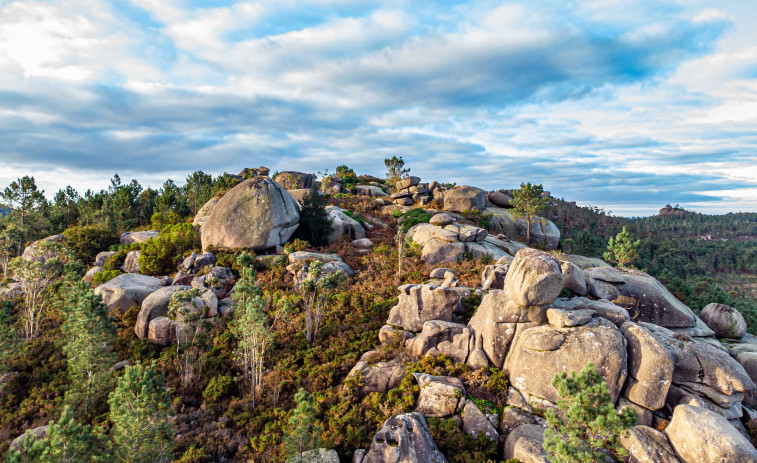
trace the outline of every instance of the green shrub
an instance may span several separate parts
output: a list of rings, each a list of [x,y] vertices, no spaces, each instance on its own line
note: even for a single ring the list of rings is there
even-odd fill
[[[93,285],[98,286],[106,282],[111,280],[119,275],[123,274],[124,272],[120,270],[104,270],[103,271],[96,273],[93,280]]]
[[[413,226],[417,224],[424,223],[428,223],[433,215],[427,212],[420,208],[415,208],[406,212],[402,215],[403,219],[401,224],[402,232],[405,233]]]
[[[333,229],[326,210],[326,201],[324,196],[320,194],[314,185],[309,192],[305,195],[301,204],[300,213],[300,224],[295,233],[293,238],[304,240],[316,247],[325,246],[329,244],[329,237],[333,231]]]
[[[100,252],[119,242],[119,235],[115,232],[105,227],[94,225],[72,227],[63,232],[67,239],[66,244],[75,254],[77,258],[87,265],[94,262],[96,255]]]
[[[182,457],[178,461],[178,463],[200,463],[210,461],[211,456],[204,447],[197,447],[192,443],[182,455]]]
[[[487,438],[481,431],[476,438],[459,429],[454,419],[427,418],[431,434],[439,449],[447,458],[450,463],[477,463],[491,461],[497,461],[498,451],[498,441]]]
[[[113,255],[108,258],[103,265],[103,271],[120,271],[124,263],[126,257],[129,251],[126,249],[120,249]]]
[[[151,227],[156,230],[161,230],[167,226],[183,223],[184,221],[175,211],[169,211],[165,213],[161,212],[157,212],[152,215],[151,220]]]
[[[299,251],[303,251],[311,247],[309,242],[305,240],[299,238],[295,238],[294,240],[287,243],[284,247],[284,253],[287,254]]]
[[[391,212],[391,216],[395,218],[400,218],[403,214],[403,212],[401,210],[397,209],[398,210],[394,210]]]
[[[199,233],[192,224],[182,223],[166,226],[157,237],[151,239],[142,244],[141,254],[139,258],[140,272],[147,275],[169,274],[174,272],[179,261],[187,254],[193,251],[199,251],[201,246]]]
[[[217,402],[224,398],[230,397],[236,390],[236,379],[227,375],[221,375],[211,378],[211,379],[203,392],[203,397],[210,402]]]
[[[345,165],[341,165],[336,167],[336,176],[342,179],[342,188],[354,188],[355,184],[358,182],[358,178],[355,173],[354,170]]]

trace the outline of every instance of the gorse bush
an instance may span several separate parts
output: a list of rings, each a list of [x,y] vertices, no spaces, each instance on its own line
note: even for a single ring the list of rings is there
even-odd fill
[[[162,229],[160,235],[143,243],[139,260],[141,273],[149,275],[160,275],[173,273],[181,259],[191,251],[200,251],[201,245],[199,233],[192,224],[182,223],[174,225],[169,225]]]

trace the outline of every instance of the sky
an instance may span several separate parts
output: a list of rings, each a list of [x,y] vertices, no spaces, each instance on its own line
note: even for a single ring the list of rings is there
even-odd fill
[[[748,1],[585,0],[561,2],[323,0],[236,2],[216,0],[100,0],[0,1],[0,187],[23,175],[33,175],[48,196],[69,183],[81,192],[106,187],[113,174],[157,188],[169,177],[182,184],[189,172],[236,173],[246,167],[322,172],[344,163],[361,173],[383,176],[383,159],[397,154],[422,181],[457,182],[487,189],[512,188],[525,181],[540,183],[555,196],[626,216],[652,215],[667,203],[706,213],[757,210],[757,9]]]

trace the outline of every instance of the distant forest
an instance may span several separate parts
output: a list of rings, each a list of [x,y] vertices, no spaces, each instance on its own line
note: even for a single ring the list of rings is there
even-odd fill
[[[750,327],[757,323],[757,213],[730,213],[722,215],[708,215],[690,212],[680,215],[661,215],[631,219],[610,215],[600,208],[589,206],[578,206],[571,202],[558,199],[551,201],[552,207],[545,215],[561,229],[561,250],[571,253],[601,258],[606,249],[609,238],[616,235],[625,226],[630,234],[640,239],[639,258],[635,266],[655,276],[680,299],[698,313],[709,302],[719,302],[738,308],[745,316]]]

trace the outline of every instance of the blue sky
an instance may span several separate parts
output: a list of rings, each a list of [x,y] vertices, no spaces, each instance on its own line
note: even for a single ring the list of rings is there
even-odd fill
[[[605,0],[558,2],[321,0],[240,2],[201,0],[61,0],[53,1],[0,1],[0,185],[31,173],[49,194],[69,183],[81,191],[105,187],[114,172],[157,188],[168,177],[181,181],[192,170],[236,173],[244,167],[264,165],[274,170],[323,171],[345,163],[361,173],[383,174],[383,158],[397,154],[424,180],[453,181],[489,189],[515,187],[523,180],[541,183],[556,196],[601,207],[620,215],[651,215],[668,202],[703,212],[757,211],[757,17],[757,10],[744,1],[703,2],[697,1]]]

